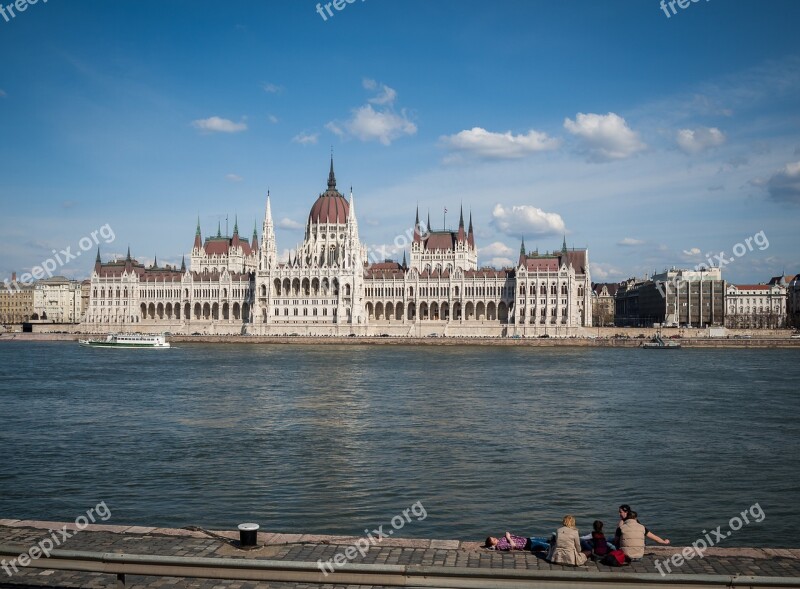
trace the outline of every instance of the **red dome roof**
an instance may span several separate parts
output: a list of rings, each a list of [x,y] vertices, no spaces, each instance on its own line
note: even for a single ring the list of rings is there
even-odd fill
[[[345,198],[338,192],[329,190],[320,195],[312,207],[309,216],[309,221],[313,224],[319,223],[324,224],[346,224],[349,213],[349,204]]]

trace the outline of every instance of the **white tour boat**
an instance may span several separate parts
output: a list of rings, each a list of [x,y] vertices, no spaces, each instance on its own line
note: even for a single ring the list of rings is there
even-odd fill
[[[110,334],[104,339],[96,339],[78,340],[81,345],[93,347],[124,348],[169,348],[170,344],[166,340],[166,335],[130,334]]]

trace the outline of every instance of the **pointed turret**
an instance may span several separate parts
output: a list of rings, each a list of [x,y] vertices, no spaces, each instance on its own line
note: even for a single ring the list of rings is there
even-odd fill
[[[158,267],[157,259],[157,255],[154,254],[154,259],[153,266],[151,266],[155,269],[159,268]]]
[[[102,264],[100,256],[100,249],[98,245],[94,269],[96,271],[99,275],[99,273],[101,269],[101,264]]]
[[[260,256],[261,258],[261,266],[263,270],[275,267],[277,264],[277,250],[271,208],[271,198],[269,189],[268,188],[265,215],[262,230],[262,239]]]
[[[126,258],[126,262],[130,262],[132,261],[131,259],[130,246],[128,246],[127,251]]]
[[[462,242],[466,240],[466,236],[464,224],[463,211],[463,204],[460,209],[460,215],[458,231],[458,242]]]
[[[218,231],[216,236],[217,238],[221,238],[221,221],[218,220]]]
[[[185,253],[182,257],[182,261],[180,270],[181,270],[182,274],[186,272]]]
[[[430,215],[430,211],[428,210],[426,226],[426,233],[430,233],[432,231],[431,224]]]
[[[128,246],[127,251],[125,269],[126,272],[131,272],[133,268],[133,264],[130,251],[130,246]]]
[[[470,213],[469,218],[468,239],[468,243],[471,248],[475,247],[473,228],[472,217],[471,210]]]
[[[198,215],[196,233],[193,247],[197,249],[202,249],[202,241],[200,224],[200,220]]]
[[[403,270],[407,270],[408,269],[407,262],[406,253],[404,250],[402,265]]]
[[[526,253],[524,241],[524,236],[521,241],[520,252],[519,261],[519,265],[524,265],[525,263],[526,257]]]
[[[566,241],[566,237],[564,234],[562,249],[562,253],[565,254],[567,253],[567,246]]]
[[[414,233],[413,242],[417,243],[421,242],[421,233],[419,217],[419,208],[417,204],[414,229]]]
[[[235,223],[234,230],[231,243],[234,248],[238,248],[240,244],[238,224],[238,215],[235,215]],[[227,221],[226,224],[227,226]]]
[[[257,222],[254,218],[254,225],[251,243],[251,251],[255,253],[258,249],[257,226]]]

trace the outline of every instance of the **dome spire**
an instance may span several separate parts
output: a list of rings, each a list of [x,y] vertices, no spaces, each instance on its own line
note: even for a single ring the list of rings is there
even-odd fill
[[[331,153],[330,168],[328,180],[328,190],[336,190],[336,180],[334,171],[333,156],[333,149],[331,149]]]

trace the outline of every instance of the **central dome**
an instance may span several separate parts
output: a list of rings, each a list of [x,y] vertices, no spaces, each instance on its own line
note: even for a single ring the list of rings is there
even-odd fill
[[[333,165],[333,161],[331,157],[331,162],[328,183],[328,189],[318,197],[311,209],[309,216],[309,223],[314,224],[346,224],[349,216],[349,204],[342,194],[336,190],[336,182]]]

